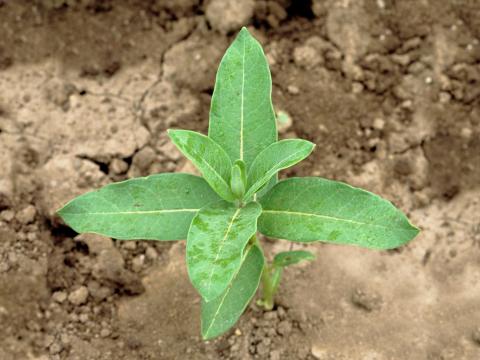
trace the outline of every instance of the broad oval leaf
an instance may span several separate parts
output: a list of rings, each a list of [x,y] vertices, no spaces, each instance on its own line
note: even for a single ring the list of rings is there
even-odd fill
[[[395,248],[404,244],[412,239],[418,234],[419,230],[410,224],[406,216],[389,202],[374,194],[339,182],[310,177],[311,178],[291,178],[280,182],[274,187],[260,200],[263,210],[262,214],[259,220],[259,231],[268,236],[295,241],[303,242],[322,241],[341,244],[351,244],[373,249],[388,249]]]
[[[216,143],[211,139],[204,135],[196,132],[185,130],[168,130],[168,134],[172,141],[183,154],[196,166],[213,189],[224,199],[228,201],[234,201],[235,197],[230,189],[230,175],[232,164],[226,152]]]
[[[243,207],[239,208],[230,203],[222,201],[202,208],[192,221],[188,235],[186,256],[188,273],[193,285],[197,289],[204,300],[208,302],[220,295],[232,280],[240,266],[245,247],[251,237],[257,231],[257,220],[262,210],[258,203],[252,202]]]
[[[272,144],[262,151],[255,159],[248,173],[247,186],[248,190],[245,197],[248,198],[258,191],[265,184],[279,171],[294,165],[304,159],[313,151],[315,144],[305,140],[297,139],[286,139]]]
[[[315,258],[314,254],[308,251],[302,250],[294,250],[292,251],[287,251],[276,254],[273,261],[273,265],[276,267],[284,267],[296,264],[302,261],[307,261],[314,260]]]
[[[241,266],[236,273],[228,287],[220,296],[209,302],[202,301],[201,316],[202,338],[206,340],[216,337],[224,333],[234,325],[242,314],[256,292],[259,284],[264,265],[264,257],[262,251],[255,245],[249,245],[245,250]]]
[[[69,226],[79,233],[95,233],[123,240],[141,239],[154,240],[175,240],[186,239],[191,221],[200,208],[220,200],[218,196],[202,178],[190,174],[172,173],[166,173],[109,184],[95,191],[89,192],[74,199],[57,212]]]
[[[209,129],[209,137],[222,146],[233,161],[239,159],[245,161],[248,170],[257,155],[266,147],[277,140],[277,135],[275,117],[271,100],[271,77],[267,61],[261,46],[250,34],[247,29],[243,28],[235,40],[227,50],[221,62],[217,73],[215,87],[211,103]]]

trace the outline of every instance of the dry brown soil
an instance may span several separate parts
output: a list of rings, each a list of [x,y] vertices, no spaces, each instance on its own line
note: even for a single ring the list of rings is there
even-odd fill
[[[142,1],[58,0],[0,1],[0,359],[242,359],[480,360],[480,2],[475,0],[280,0]],[[274,312],[263,312],[252,304],[234,329],[217,340],[202,343],[199,333],[199,299],[187,278],[184,262],[185,242],[122,242],[91,235],[77,236],[55,217],[55,209],[75,196],[113,181],[165,171],[193,171],[167,140],[164,129],[175,127],[206,131],[209,105],[218,61],[241,24],[247,24],[263,45],[272,68],[274,108],[292,121],[282,124],[281,137],[304,137],[319,145],[309,159],[281,176],[314,175],[346,181],[378,193],[395,203],[423,230],[418,238],[397,251],[380,252],[325,244],[295,245],[316,252],[316,261],[287,269]],[[269,254],[289,248],[288,242],[263,239]]]

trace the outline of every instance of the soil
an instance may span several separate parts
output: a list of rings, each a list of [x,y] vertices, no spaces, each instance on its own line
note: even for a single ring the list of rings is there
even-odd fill
[[[480,359],[480,2],[472,0],[372,0],[164,1],[56,0],[0,1],[0,359],[271,359],[452,360]],[[294,249],[306,248],[316,253],[316,261],[286,269],[274,311],[265,313],[252,304],[232,331],[211,342],[200,341],[199,299],[188,280],[184,263],[185,242],[122,242],[97,236],[75,234],[55,216],[55,210],[71,198],[110,182],[157,172],[193,170],[167,140],[164,129],[172,127],[206,131],[210,100],[218,61],[242,22],[262,41],[272,69],[274,108],[282,112],[281,137],[302,137],[318,144],[310,158],[281,176],[313,175],[342,180],[380,194],[400,206],[423,231],[415,240],[398,250],[381,252],[318,243],[306,246],[295,244]],[[262,239],[269,254],[290,248],[289,242]]]

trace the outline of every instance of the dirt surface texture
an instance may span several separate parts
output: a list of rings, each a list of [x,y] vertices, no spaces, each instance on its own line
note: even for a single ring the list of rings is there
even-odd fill
[[[473,0],[153,0],[145,1],[75,0],[0,1],[0,360],[96,359],[447,360],[480,360],[480,1]],[[280,138],[302,137],[318,144],[308,159],[280,176],[313,175],[344,181],[380,194],[402,209],[423,232],[412,242],[398,250],[381,252],[326,244],[294,244],[294,249],[308,249],[316,254],[316,261],[287,268],[273,312],[263,312],[253,302],[235,327],[221,338],[203,343],[200,336],[200,300],[188,279],[184,262],[185,242],[119,241],[95,235],[77,235],[54,214],[60,206],[77,195],[114,181],[161,172],[195,172],[167,139],[165,129],[172,127],[206,132],[210,102],[218,62],[237,31],[245,24],[263,45],[272,70],[274,106],[279,118]],[[263,239],[268,256],[291,247],[289,242]]]

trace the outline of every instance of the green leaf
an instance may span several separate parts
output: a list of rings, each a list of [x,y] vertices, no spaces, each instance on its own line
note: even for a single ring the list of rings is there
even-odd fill
[[[238,199],[242,199],[245,193],[247,182],[246,176],[245,163],[241,160],[237,160],[232,167],[231,174],[230,185],[232,192],[236,197]]]
[[[293,251],[287,251],[276,254],[273,261],[273,265],[276,267],[284,267],[298,263],[305,260],[314,260],[315,258],[314,254],[308,251],[300,250]]]
[[[247,29],[243,28],[226,52],[222,60],[217,73],[216,82],[211,104],[209,130],[209,137],[222,146],[233,161],[240,159],[245,161],[248,170],[257,155],[270,144],[274,143],[277,139],[276,122],[271,100],[271,77],[267,61],[261,46],[250,34]]]
[[[316,145],[306,140],[296,139],[287,139],[272,144],[262,151],[254,160],[248,174],[247,186],[248,190],[245,197],[248,198],[258,191],[266,183],[279,171],[294,165],[307,157],[312,151],[315,146]]]
[[[388,249],[395,248],[404,244],[412,239],[418,234],[419,230],[410,224],[406,216],[389,202],[374,194],[342,183],[319,178],[291,178],[280,182],[273,188],[260,200],[263,210],[258,225],[259,231],[268,236],[295,241],[303,242],[322,241],[341,244],[351,244],[373,249]]]
[[[202,335],[205,340],[211,339],[224,333],[234,325],[242,314],[252,298],[255,294],[259,284],[264,265],[264,256],[260,249],[255,245],[249,245],[245,250],[242,260],[241,266],[236,273],[228,287],[220,296],[209,302],[202,301],[201,318]]]
[[[255,202],[251,202],[244,207],[238,208],[230,203],[222,201],[201,209],[193,220],[187,238],[187,251],[186,255],[188,272],[193,285],[207,302],[219,296],[225,289],[231,281],[241,264],[242,256],[246,245],[251,237],[257,230],[257,220],[261,213],[261,206]]]
[[[234,201],[235,197],[230,189],[230,176],[232,164],[228,156],[222,148],[211,139],[204,135],[196,132],[185,130],[167,130],[172,141],[185,156],[196,166],[213,189],[224,199],[228,201]]]
[[[123,240],[139,239],[162,240],[173,240],[186,239],[191,221],[200,208],[220,200],[217,195],[202,178],[187,174],[167,173],[110,184],[98,190],[89,192],[74,199],[57,212],[69,226],[79,233],[95,233]]]

